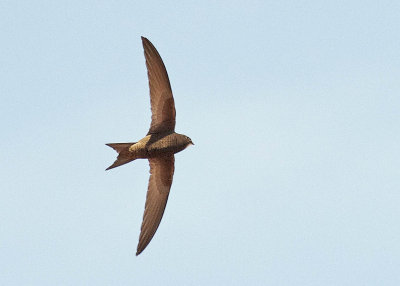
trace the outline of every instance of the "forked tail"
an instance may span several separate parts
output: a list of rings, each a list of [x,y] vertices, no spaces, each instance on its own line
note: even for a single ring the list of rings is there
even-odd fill
[[[131,146],[137,142],[132,142],[134,143],[113,143],[105,144],[108,146],[112,148],[116,151],[117,151],[119,155],[118,155],[117,159],[111,166],[106,169],[107,170],[117,167],[130,162],[136,159],[135,155],[130,152],[129,151],[130,146]]]

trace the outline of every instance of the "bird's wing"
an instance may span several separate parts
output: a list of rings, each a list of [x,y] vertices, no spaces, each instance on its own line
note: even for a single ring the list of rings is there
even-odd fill
[[[148,134],[151,134],[169,131],[174,131],[175,127],[175,108],[173,96],[167,72],[163,62],[159,54],[156,49],[148,39],[142,36],[142,42],[145,56],[149,82],[152,117],[152,122]]]
[[[167,156],[159,157],[149,159],[150,169],[150,175],[143,219],[136,255],[139,255],[147,246],[153,237],[159,225],[163,215],[167,202],[173,178],[174,170],[174,155]]]

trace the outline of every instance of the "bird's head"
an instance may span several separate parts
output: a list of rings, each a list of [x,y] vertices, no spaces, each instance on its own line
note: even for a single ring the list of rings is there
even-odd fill
[[[177,146],[179,146],[178,148],[180,151],[185,149],[189,146],[194,144],[190,138],[188,136],[181,134],[176,133],[176,137],[175,138]]]
[[[191,145],[196,145],[192,142],[191,138],[190,138],[187,136],[185,136],[185,140],[188,146]]]

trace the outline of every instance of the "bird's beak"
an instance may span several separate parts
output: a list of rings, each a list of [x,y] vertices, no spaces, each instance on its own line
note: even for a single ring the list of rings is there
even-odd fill
[[[193,145],[196,145],[191,141],[190,143]]]

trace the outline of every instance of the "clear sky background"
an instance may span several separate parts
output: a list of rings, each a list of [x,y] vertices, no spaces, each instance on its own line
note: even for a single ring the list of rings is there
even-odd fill
[[[400,285],[400,1],[140,1],[6,1],[0,1],[0,276],[0,285]],[[160,52],[169,73],[177,109],[177,131],[191,137],[196,145],[176,155],[175,177],[164,218],[152,242],[139,257],[135,256],[147,189],[149,166],[145,159],[108,171],[104,171],[115,159],[116,153],[104,143],[136,141],[146,135],[150,122],[149,92],[141,39],[142,35],[148,37]]]

